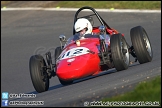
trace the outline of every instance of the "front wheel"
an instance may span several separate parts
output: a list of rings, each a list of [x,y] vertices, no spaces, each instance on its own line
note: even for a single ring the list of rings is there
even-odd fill
[[[29,66],[31,79],[34,87],[36,91],[40,93],[48,90],[49,86],[49,80],[46,70],[42,67],[46,67],[46,65],[45,61],[41,55],[35,55],[30,57]]]
[[[127,42],[126,41],[124,37],[120,34],[115,34],[111,36],[110,41],[111,54],[113,62],[114,65],[117,71],[119,71],[127,69],[129,66],[130,55],[129,55]]]
[[[148,36],[144,28],[140,26],[139,26],[132,28],[130,31],[130,35],[132,43],[133,46],[135,51],[135,55],[137,56],[137,59],[141,65],[142,64],[148,62],[150,62],[151,61],[153,57],[153,53],[150,41]]]

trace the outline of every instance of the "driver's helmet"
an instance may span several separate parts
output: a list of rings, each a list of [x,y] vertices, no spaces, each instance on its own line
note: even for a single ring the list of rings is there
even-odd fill
[[[84,18],[79,18],[75,23],[74,27],[76,32],[80,32],[82,30],[86,28],[86,31],[84,35],[87,34],[91,34],[92,32],[92,26],[88,19]]]

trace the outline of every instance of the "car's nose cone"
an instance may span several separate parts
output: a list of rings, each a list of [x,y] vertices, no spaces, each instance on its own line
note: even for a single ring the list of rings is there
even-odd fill
[[[81,56],[76,57],[74,58],[63,60],[59,63],[57,67],[57,71],[56,73],[59,78],[63,80],[72,80],[88,76],[94,73],[98,70],[99,70],[99,66],[98,63],[96,63],[97,60],[93,57],[91,57],[88,53],[87,55]],[[99,60],[98,61],[99,63]]]

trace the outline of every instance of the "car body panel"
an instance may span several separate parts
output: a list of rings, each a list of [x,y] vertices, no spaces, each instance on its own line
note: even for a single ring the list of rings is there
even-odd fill
[[[56,73],[59,78],[63,80],[68,80],[82,78],[91,75],[100,71],[100,59],[98,55],[99,52],[98,47],[99,42],[97,38],[86,38],[79,40],[80,42],[80,46],[76,46],[78,45],[74,42],[73,42],[64,48],[64,49],[60,55],[56,65],[57,66],[57,70]]]

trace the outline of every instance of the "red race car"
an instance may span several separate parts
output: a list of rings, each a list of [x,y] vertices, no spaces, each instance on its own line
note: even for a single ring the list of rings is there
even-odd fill
[[[88,34],[83,37],[85,38],[76,38],[76,33],[73,27],[73,36],[68,39],[63,35],[60,35],[59,37],[61,45],[55,49],[54,59],[55,57],[55,63],[52,63],[52,59],[51,52],[47,52],[45,60],[40,54],[31,56],[29,63],[30,73],[32,82],[34,87],[37,92],[43,92],[48,90],[49,86],[49,79],[52,77],[57,76],[59,80],[62,85],[67,85],[73,83],[74,80],[80,79],[85,77],[97,75],[105,70],[109,69],[114,68],[118,71],[124,70],[128,68],[130,64],[130,54],[135,58],[135,62],[139,62],[140,64],[152,61],[153,54],[151,44],[149,40],[148,36],[145,30],[142,26],[138,26],[134,27],[130,30],[130,35],[132,43],[130,47],[124,38],[124,34],[120,33],[116,30],[108,26],[108,25],[97,12],[94,8],[85,6],[79,9],[76,13],[74,19],[74,25],[78,18],[85,18],[89,20],[93,26],[93,31],[92,29],[93,34]],[[92,14],[82,16],[88,13],[83,10],[89,10]],[[63,46],[63,41],[65,43]]]

